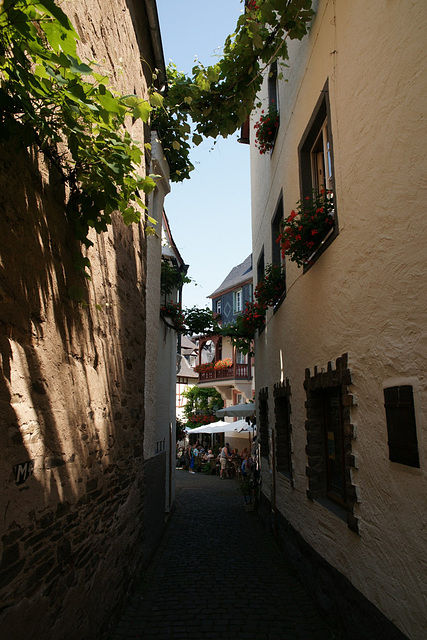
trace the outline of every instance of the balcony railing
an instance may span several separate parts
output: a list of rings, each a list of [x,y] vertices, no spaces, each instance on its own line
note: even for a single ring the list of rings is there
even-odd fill
[[[199,373],[199,382],[202,382],[214,380],[239,379],[249,379],[251,378],[249,366],[248,364],[242,364],[234,363],[232,366],[224,369],[212,370],[204,371]]]

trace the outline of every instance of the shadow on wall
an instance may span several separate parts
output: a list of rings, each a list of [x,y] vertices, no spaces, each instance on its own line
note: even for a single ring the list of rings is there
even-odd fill
[[[0,437],[2,449],[0,514],[3,524],[0,570],[0,599],[5,602],[0,625],[13,631],[16,638],[24,637],[26,625],[36,610],[51,628],[54,617],[59,625],[74,624],[78,603],[85,608],[85,619],[78,619],[82,634],[96,628],[105,612],[88,598],[101,570],[106,581],[110,570],[115,572],[109,586],[113,604],[139,559],[132,552],[136,538],[142,536],[141,506],[142,464],[145,308],[144,236],[141,227],[126,228],[117,217],[110,232],[96,239],[96,246],[91,250],[92,280],[87,282],[73,267],[73,254],[79,250],[64,212],[64,186],[56,172],[47,170],[39,156],[2,148],[0,155],[0,403],[3,416]],[[75,284],[86,289],[89,307],[85,309],[68,299],[68,288]],[[73,606],[67,609],[64,592],[72,593],[77,592]],[[24,479],[24,469],[31,472],[30,460],[34,463],[33,475]],[[35,598],[32,606],[22,604],[24,598]],[[37,605],[38,598],[43,598],[43,607]],[[22,474],[17,485],[17,469]],[[115,545],[121,532],[120,545]]]

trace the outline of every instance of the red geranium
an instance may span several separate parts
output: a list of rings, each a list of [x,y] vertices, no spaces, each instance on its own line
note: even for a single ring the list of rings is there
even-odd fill
[[[265,115],[262,110],[259,121],[254,125],[255,133],[255,144],[258,148],[260,154],[265,154],[273,148],[279,125],[279,114],[273,102]]]
[[[291,260],[295,262],[300,266],[309,264],[312,255],[334,228],[334,215],[333,192],[324,189],[319,192],[314,189],[312,198],[306,197],[297,203],[297,207],[282,224],[282,231],[276,240],[281,245],[282,256],[289,255]]]

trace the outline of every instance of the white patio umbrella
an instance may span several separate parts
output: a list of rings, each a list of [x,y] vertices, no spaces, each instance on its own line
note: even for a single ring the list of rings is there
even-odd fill
[[[251,402],[252,403],[245,403],[229,406],[215,412],[218,417],[228,416],[233,417],[249,417],[255,415],[255,403]]]
[[[192,429],[188,429],[187,432],[188,434],[193,433],[198,433],[205,434],[237,432],[252,430],[252,428],[247,424],[245,420],[241,420],[229,423],[222,421],[218,421],[205,426],[199,427]]]

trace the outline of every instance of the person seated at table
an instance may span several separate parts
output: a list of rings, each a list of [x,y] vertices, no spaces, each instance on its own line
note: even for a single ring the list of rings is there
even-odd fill
[[[242,450],[241,454],[241,458],[244,459],[248,457],[249,455],[249,453],[247,447],[244,447]]]

